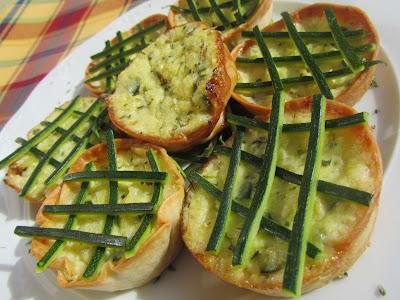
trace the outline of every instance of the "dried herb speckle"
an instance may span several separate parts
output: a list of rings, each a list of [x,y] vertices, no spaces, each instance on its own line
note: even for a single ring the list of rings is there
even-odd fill
[[[376,80],[374,79],[371,81],[370,88],[375,88],[379,87],[379,86]]]
[[[381,285],[378,285],[377,290],[377,294],[380,296],[386,296],[387,293],[385,287],[384,289],[383,285],[379,284]]]
[[[337,276],[334,280],[338,280],[343,279],[348,277],[348,273],[346,272],[345,272],[341,275]]]

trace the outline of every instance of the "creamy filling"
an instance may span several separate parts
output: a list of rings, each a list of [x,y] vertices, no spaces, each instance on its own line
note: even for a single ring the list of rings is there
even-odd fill
[[[39,159],[35,154],[28,152],[11,166],[17,173],[7,178],[12,184],[20,189],[24,186],[30,176],[38,164]],[[35,182],[27,196],[37,199],[41,199],[44,195],[45,187],[44,182],[54,171],[55,167],[49,163],[43,167]],[[63,143],[54,154],[53,158],[60,162],[62,162],[74,148],[77,143],[70,138]],[[46,154],[48,151],[61,136],[59,132],[54,131],[40,143],[36,147]],[[82,112],[85,112],[94,102],[97,98],[88,97],[77,100],[79,101],[75,110]],[[79,115],[73,113],[58,126],[67,131],[80,117]],[[75,135],[82,138],[92,125],[92,122],[85,121],[76,131]],[[28,135],[28,139],[30,139],[36,134],[40,132],[45,126],[39,124],[29,131]],[[44,120],[50,122],[55,120],[62,111],[61,109],[56,109]],[[93,113],[94,116],[98,116],[105,106],[101,105]],[[67,107],[70,102],[69,100],[60,107],[64,109]],[[95,142],[95,139],[92,135],[91,142]]]
[[[68,273],[68,269],[63,268],[62,271],[67,280],[76,280],[80,279],[91,259],[96,246],[72,241],[67,241],[62,251],[57,254],[57,258],[65,258],[72,262],[73,271]],[[136,181],[132,182],[118,182],[118,203],[145,203],[151,201],[154,188],[153,183]],[[139,155],[133,151],[119,151],[117,157],[117,169],[120,171],[151,171],[151,168],[146,157],[143,153]],[[128,214],[122,214],[115,217],[111,234],[121,236],[125,236],[129,239],[132,238],[142,222],[143,216],[132,213]],[[106,216],[97,214],[78,214],[73,229],[87,232],[102,233],[105,224]],[[105,181],[91,181],[83,202],[95,204],[105,204],[109,203],[109,184]],[[76,196],[79,191],[80,185],[64,185],[62,191],[60,198],[57,204],[72,204]],[[105,255],[98,268],[98,273],[106,262],[110,262],[117,263],[120,259],[124,257],[124,250],[116,248],[106,248]],[[58,228],[63,228],[67,220],[67,216],[56,216],[52,215],[51,227]],[[107,162],[95,162],[93,170],[108,170]],[[164,166],[160,161],[160,168],[164,171]]]
[[[263,81],[270,81],[271,79],[268,71],[264,64],[252,64],[248,65],[237,63],[239,82],[243,83]],[[265,41],[273,57],[300,55],[293,42],[289,39],[274,39],[270,38]],[[289,100],[320,93],[318,86],[314,82],[292,85],[285,87],[285,99]],[[277,64],[280,79],[305,76],[312,76],[304,63],[301,61],[297,63]],[[272,90],[249,90],[243,91],[237,90],[248,102],[271,108]],[[308,50],[313,54],[338,50],[335,43],[332,39],[322,39],[320,40],[311,39],[305,40]],[[327,79],[328,84],[334,96],[335,97],[348,87],[356,76],[356,74]],[[305,21],[301,24],[295,24],[298,31],[331,31],[324,17],[320,19],[313,19]],[[341,69],[346,67],[345,62],[339,58],[325,60],[317,60],[318,65],[323,72],[328,72]],[[257,44],[255,44],[244,52],[240,57],[253,59],[263,57]],[[357,38],[349,39],[350,44],[354,46],[359,46],[363,44],[363,39]],[[365,57],[365,53],[360,55]]]
[[[110,98],[113,111],[118,122],[123,127],[140,134],[154,136],[159,136],[163,138],[171,138],[192,132],[201,127],[207,125],[212,118],[211,107],[207,94],[206,85],[213,76],[213,70],[218,64],[218,50],[214,38],[215,32],[209,28],[199,27],[192,24],[188,24],[171,30],[167,33],[161,36],[152,44],[143,51],[135,55],[130,66],[121,73],[118,79],[115,92]]]
[[[374,180],[370,172],[372,168],[370,154],[363,149],[363,145],[355,139],[350,129],[336,129],[326,131],[325,143],[320,174],[320,179],[370,192],[374,192]],[[285,265],[287,253],[287,242],[268,234],[264,230],[260,230],[252,243],[250,251],[251,259],[246,266],[231,269],[232,250],[236,243],[243,224],[243,218],[235,213],[231,213],[221,252],[218,256],[211,256],[210,260],[215,263],[219,270],[224,270],[239,278],[243,276],[254,276],[254,280],[262,282],[263,276],[274,276],[271,272],[282,271]],[[312,219],[311,232],[309,240],[323,250],[322,262],[327,261],[335,254],[333,246],[347,239],[350,232],[367,208],[348,200],[341,199],[318,192],[316,198]],[[219,206],[218,202],[199,186],[194,185],[187,195],[188,203],[185,218],[187,222],[187,231],[184,238],[194,252],[202,253],[206,247],[214,224]],[[264,216],[285,227],[291,228],[296,211],[299,186],[284,181],[275,177],[268,203]],[[306,156],[308,139],[308,133],[282,133],[278,155],[278,166],[299,174],[303,173]],[[241,162],[239,168],[233,199],[249,208],[254,195],[259,177],[259,169],[245,162]],[[217,155],[201,170],[201,175],[222,190],[227,172],[229,160],[227,156]],[[242,149],[253,154],[262,157],[265,147],[267,138],[267,131],[260,130],[247,130],[242,145]],[[303,112],[297,112],[286,116],[285,123],[310,122],[309,113]],[[315,262],[307,258],[307,266],[312,267]]]

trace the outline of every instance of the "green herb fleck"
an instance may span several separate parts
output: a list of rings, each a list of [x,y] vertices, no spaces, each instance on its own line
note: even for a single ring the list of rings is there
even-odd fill
[[[325,167],[330,165],[332,161],[333,160],[322,160],[322,166],[324,166]]]
[[[275,272],[283,268],[281,267],[283,266],[271,266],[265,265],[265,266],[261,268],[260,273],[263,274],[267,274]]]
[[[260,254],[258,250],[253,254],[253,256],[251,258],[252,261],[254,259]]]
[[[383,285],[379,284],[377,289],[378,295],[382,296],[386,296],[387,293],[385,287],[384,289]]]
[[[376,80],[374,79],[371,81],[370,88],[378,88],[379,86]]]
[[[139,92],[140,86],[140,82],[138,81],[133,81],[132,85],[129,89],[129,93],[133,96],[136,96]]]
[[[337,276],[334,280],[340,280],[348,277],[348,273],[346,272],[345,272],[341,275]]]

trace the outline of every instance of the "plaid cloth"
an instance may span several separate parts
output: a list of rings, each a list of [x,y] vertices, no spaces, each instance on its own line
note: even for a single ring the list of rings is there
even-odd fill
[[[100,30],[110,22],[129,9],[135,0],[24,0],[10,1],[0,2],[0,123],[0,129],[4,126],[5,122],[11,117],[27,98],[32,90],[49,71],[75,47]]]

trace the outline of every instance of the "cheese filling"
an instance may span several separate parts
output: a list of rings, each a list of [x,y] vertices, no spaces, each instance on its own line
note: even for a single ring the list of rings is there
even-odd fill
[[[134,57],[131,65],[119,75],[115,92],[110,98],[112,109],[119,124],[125,128],[143,135],[159,136],[165,139],[182,135],[207,125],[212,118],[211,105],[207,95],[206,84],[213,76],[213,70],[218,64],[218,50],[214,39],[215,33],[212,29],[198,26],[191,24],[173,29],[161,36],[152,44]]]
[[[70,261],[73,269],[63,268],[62,271],[67,280],[76,280],[80,279],[91,259],[96,246],[88,244],[71,241],[67,241],[61,252],[57,253],[57,259],[67,258]],[[118,182],[118,203],[145,203],[151,201],[154,188],[154,183],[135,181],[133,182]],[[120,171],[151,171],[150,165],[145,155],[143,150],[134,150],[132,151],[118,151],[117,158],[117,169]],[[132,238],[142,222],[143,216],[132,213],[127,214],[121,214],[115,217],[111,233],[112,235],[125,236],[129,239]],[[98,214],[78,214],[73,229],[87,232],[102,233],[105,224],[106,216]],[[83,202],[95,204],[105,204],[109,203],[109,185],[107,181],[91,181],[90,183]],[[80,188],[80,184],[72,184],[64,185],[62,191],[60,198],[57,204],[72,204],[78,193]],[[107,248],[105,254],[98,268],[98,273],[104,264],[110,262],[117,263],[120,259],[124,258],[124,250],[117,248]],[[67,220],[68,216],[63,216],[51,215],[51,225],[45,225],[54,228],[63,228]],[[108,161],[95,161],[93,170],[108,170]],[[160,161],[160,170],[164,171],[164,165]]]
[[[277,280],[281,276],[286,260],[288,243],[267,233],[261,228],[251,246],[252,257],[246,266],[231,268],[232,251],[236,243],[244,222],[244,218],[235,213],[231,213],[223,246],[218,256],[210,256],[210,260],[222,271],[231,273],[235,277],[240,278],[252,276],[252,280],[262,282],[264,275]],[[320,179],[342,185],[374,193],[374,181],[370,171],[373,167],[368,153],[362,149],[363,145],[355,139],[350,129],[340,129],[328,130],[326,134]],[[348,238],[349,233],[362,215],[366,212],[367,208],[361,205],[345,199],[341,199],[321,193],[317,193],[313,214],[310,241],[323,250],[322,262],[331,260],[336,254],[333,247]],[[184,239],[194,253],[202,253],[206,247],[216,218],[219,202],[198,186],[194,185],[187,195],[188,202],[185,215],[187,230],[184,235]],[[284,181],[275,177],[272,190],[264,216],[285,227],[291,228],[296,211],[299,186]],[[303,173],[307,150],[308,133],[283,133],[281,137],[280,146],[278,154],[278,166],[299,174]],[[253,198],[259,177],[259,168],[242,161],[240,164],[233,199],[249,208]],[[201,171],[202,176],[222,190],[230,160],[227,156],[217,155]],[[267,132],[261,129],[247,130],[242,145],[242,149],[262,158],[267,139]],[[297,112],[286,116],[285,123],[310,122],[309,113],[303,112]],[[315,262],[307,258],[307,266],[312,267]],[[280,275],[270,274],[278,270]]]
[[[14,186],[22,189],[28,179],[39,162],[40,158],[31,152],[28,152],[13,164],[11,166],[14,174],[7,177],[7,181]],[[49,163],[43,167],[35,182],[27,196],[39,200],[44,196],[45,187],[44,182],[53,172],[56,168]],[[53,158],[59,162],[62,162],[74,148],[77,143],[70,138],[64,142],[54,154]],[[35,147],[45,153],[46,153],[62,135],[56,131],[54,131],[40,143]],[[82,112],[84,112],[95,102],[96,98],[88,97],[78,99],[78,103],[75,110]],[[81,116],[73,113],[65,120],[61,123],[59,127],[65,130],[69,129]],[[93,124],[92,122],[85,122],[76,130],[75,135],[80,138],[83,137]],[[46,126],[39,124],[29,131],[28,136],[29,140]],[[56,109],[44,120],[48,122],[54,121],[62,111],[61,109]],[[93,113],[94,116],[98,116],[105,106],[101,105]],[[70,102],[70,100],[61,106],[62,110],[66,108]],[[96,138],[92,135],[91,142],[95,142]]]
[[[268,71],[264,64],[242,64],[238,63],[237,66],[239,79],[238,82],[243,83],[263,81],[270,81],[271,79]],[[272,57],[276,57],[300,55],[293,42],[289,39],[279,39],[267,38],[265,41],[271,53]],[[318,86],[314,82],[285,86],[285,99],[289,100],[320,93]],[[277,64],[278,72],[281,79],[305,76],[311,76],[311,74],[302,60],[298,63]],[[251,103],[265,106],[271,108],[272,91],[254,90],[249,89],[245,91],[239,90],[235,91]],[[333,39],[323,39],[317,40],[308,38],[305,42],[311,54],[314,54],[338,50]],[[303,31],[307,32],[314,31],[321,32],[325,31],[329,33],[330,29],[325,18],[305,20],[300,24],[295,24],[298,31]],[[334,96],[335,97],[348,87],[357,74],[348,75],[327,79],[328,84]],[[323,72],[328,72],[337,70],[347,67],[342,58],[333,58],[335,59],[317,60],[318,65]],[[257,44],[255,44],[239,56],[252,59],[263,57]],[[363,45],[363,38],[353,38],[349,40],[351,45],[356,46]],[[365,57],[365,53],[360,55]],[[286,29],[280,31],[287,31]]]

